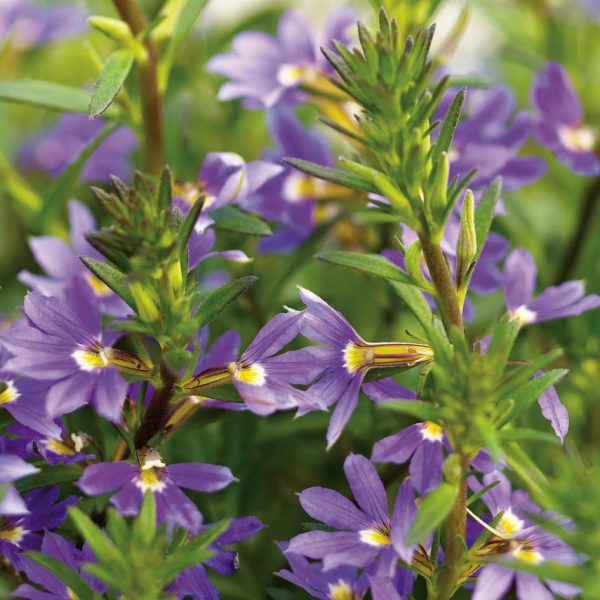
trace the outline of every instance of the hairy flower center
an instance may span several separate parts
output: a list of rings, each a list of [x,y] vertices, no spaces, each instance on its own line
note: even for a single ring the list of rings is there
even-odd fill
[[[15,387],[13,381],[9,381],[5,382],[0,382],[0,405],[5,404],[16,401],[21,395]]]
[[[443,438],[443,428],[439,425],[435,423],[429,421],[424,423],[421,430],[421,434],[424,439],[433,442],[441,442]]]
[[[500,532],[507,535],[513,535],[517,533],[523,529],[524,522],[520,519],[513,513],[510,507],[504,511],[502,516],[499,522],[496,526],[496,529]]]
[[[525,325],[534,322],[537,315],[537,313],[528,309],[524,304],[513,311],[513,317],[519,320],[521,325]]]
[[[340,579],[337,583],[333,584],[330,583],[328,587],[329,587],[328,595],[330,600],[354,600],[357,598],[351,588],[344,580]]]
[[[382,546],[391,544],[389,525],[384,527],[380,527],[373,529],[368,529],[359,531],[360,540],[364,543],[374,546]]]
[[[564,126],[559,129],[559,135],[564,145],[571,150],[576,151],[593,151],[596,143],[596,137],[593,129],[587,126],[572,127]]]
[[[354,373],[359,370],[365,370],[376,367],[391,367],[400,366],[411,367],[417,364],[431,361],[433,357],[433,352],[431,348],[425,345],[397,343],[364,344],[360,345],[350,341],[343,350],[344,366],[349,373]]]
[[[81,370],[88,371],[92,371],[99,368],[105,368],[110,364],[106,349],[99,347],[98,348],[82,349],[77,350],[71,354]]]
[[[6,541],[16,545],[21,541],[27,532],[26,530],[19,526],[15,526],[9,522],[5,521],[4,522],[0,521],[0,540],[6,540]]]
[[[152,449],[145,449],[138,452],[138,459],[140,467],[139,475],[135,483],[143,491],[149,490],[153,492],[161,492],[167,484],[164,481],[164,471],[166,466],[158,452]]]
[[[86,273],[86,278],[88,282],[94,293],[97,297],[104,298],[109,297],[113,293],[111,289],[98,278],[90,273]]]
[[[266,380],[266,373],[264,367],[258,363],[254,363],[249,365],[241,365],[235,362],[229,364],[228,368],[234,378],[240,382],[247,383],[251,385],[260,386],[264,384]]]

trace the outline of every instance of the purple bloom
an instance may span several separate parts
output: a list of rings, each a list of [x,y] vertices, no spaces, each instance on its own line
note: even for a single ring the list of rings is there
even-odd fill
[[[363,340],[343,316],[315,294],[300,287],[300,297],[307,307],[300,325],[301,333],[309,339],[327,346],[311,349],[320,359],[322,377],[309,390],[327,406],[337,405],[329,425],[327,436],[328,448],[332,446],[338,438],[357,405],[360,389],[365,375],[369,369],[402,366],[408,367],[431,361],[434,356],[430,346],[394,342],[380,343],[369,343]]]
[[[197,597],[203,600],[220,600],[221,596],[218,590],[210,581],[205,567],[209,567],[221,575],[233,575],[241,568],[237,552],[225,548],[253,536],[265,526],[262,522],[254,517],[232,518],[226,531],[210,544],[209,549],[214,553],[212,557],[181,572],[177,577],[173,585],[169,587],[169,591],[175,591],[179,600],[189,597]],[[198,534],[206,527],[201,527]]]
[[[374,445],[371,460],[378,462],[402,464],[409,461],[409,473],[414,486],[421,494],[425,494],[440,484],[442,479],[443,447],[445,440],[445,435],[441,426],[432,422],[424,422],[412,425],[395,434],[381,440]]]
[[[16,489],[11,484],[17,480],[32,474],[36,473],[39,469],[28,463],[22,457],[12,454],[4,453],[4,449],[0,455],[0,521],[3,515],[20,515],[28,513],[28,509]],[[0,540],[4,536],[0,531]]]
[[[94,310],[95,304],[88,301],[91,291],[86,289],[83,300],[77,297],[70,307],[56,299],[32,292],[27,294],[24,301],[24,311],[27,321],[17,323],[1,336],[2,343],[14,356],[7,361],[3,369],[28,377],[48,382],[46,411],[50,419],[71,412],[85,404],[92,403],[99,414],[114,422],[121,421],[121,409],[127,390],[127,383],[111,363],[116,351],[103,344],[100,314]]]
[[[568,281],[558,286],[547,287],[538,297],[532,298],[535,288],[537,270],[534,260],[531,254],[523,249],[519,248],[509,254],[505,263],[503,276],[505,301],[510,314],[524,325],[576,315],[600,306],[600,296],[593,294],[584,297],[584,284],[580,281]]]
[[[469,185],[475,189],[483,189],[498,176],[502,176],[503,188],[508,191],[518,189],[540,178],[546,171],[546,165],[542,159],[535,157],[521,157],[516,154],[526,141],[530,131],[529,117],[524,113],[518,113],[513,119],[514,107],[514,96],[508,88],[500,86],[484,90],[479,90],[473,93],[472,100],[467,102],[466,110],[454,133],[452,147],[449,154],[450,164],[450,180],[457,176],[464,177],[474,168],[478,171]],[[442,117],[450,102],[450,93],[438,111],[438,117]]]
[[[269,130],[278,147],[273,151],[268,153],[264,158],[272,162],[258,161],[247,166],[250,183],[250,192],[240,202],[243,207],[262,216],[267,219],[281,224],[273,236],[264,239],[259,242],[258,249],[263,252],[287,252],[298,246],[313,231],[316,221],[316,200],[344,198],[353,194],[346,188],[321,180],[292,168],[278,164],[281,158],[288,157],[300,158],[324,166],[333,166],[332,152],[328,141],[320,132],[304,128],[292,111],[283,109],[270,111],[268,116]]]
[[[247,108],[268,108],[276,106],[292,106],[304,101],[306,94],[300,89],[304,86],[319,87],[329,84],[326,78],[332,71],[319,50],[320,46],[330,46],[331,40],[336,39],[347,44],[349,40],[346,32],[356,21],[356,15],[352,8],[344,7],[333,12],[328,20],[323,38],[319,40],[313,27],[306,17],[295,11],[286,12],[280,19],[275,37],[256,31],[244,31],[234,38],[232,52],[212,57],[207,66],[208,70],[223,75],[232,80],[222,86],[218,95],[220,100],[243,98]]]
[[[562,163],[568,166],[575,173],[589,176],[600,174],[600,160],[597,154],[597,137],[591,128],[583,124],[583,117],[581,103],[564,67],[557,62],[548,62],[544,71],[536,75],[532,89],[532,101],[539,114],[534,118],[534,133],[539,143],[548,147]]]
[[[103,258],[98,251],[89,244],[85,238],[85,234],[96,230],[96,223],[92,214],[84,204],[73,200],[69,205],[69,218],[71,237],[71,248],[60,238],[49,236],[34,237],[29,242],[30,248],[36,260],[48,276],[46,277],[34,274],[28,271],[22,271],[19,275],[19,280],[38,292],[67,301],[74,279],[89,286],[105,314],[119,317],[131,312],[130,308],[109,288],[89,271],[79,259],[78,256],[88,256],[99,260]]]
[[[182,384],[183,390],[191,394],[201,394],[202,390],[212,386],[233,383],[249,410],[263,416],[273,413],[274,411],[300,407],[303,411],[314,410],[323,406],[319,399],[311,393],[296,388],[292,385],[308,385],[323,370],[312,348],[308,348],[276,354],[298,334],[303,313],[292,311],[276,315],[260,331],[238,360],[225,365],[204,369],[190,380]]]
[[[12,35],[17,47],[24,48],[44,45],[59,40],[79,35],[87,29],[87,21],[85,12],[76,4],[58,4],[51,6],[41,6],[32,0],[3,0],[0,4],[0,38],[4,39]]]
[[[301,534],[290,540],[287,552],[315,559],[322,559],[325,572],[340,566],[367,567],[377,562],[377,573],[388,576],[393,574],[398,556],[410,564],[415,547],[407,546],[405,540],[417,510],[413,491],[408,478],[402,483],[396,499],[393,514],[390,519],[384,486],[372,463],[363,456],[351,454],[345,459],[344,468],[347,479],[359,507],[334,490],[318,487],[309,488],[300,494],[300,501],[305,511],[312,517],[339,531],[313,531]]]
[[[71,113],[63,116],[52,126],[28,141],[21,150],[19,161],[23,168],[30,170],[40,170],[48,173],[55,178],[70,164],[77,159],[84,148],[90,144],[103,128],[105,124],[101,119],[92,120],[82,114]],[[125,127],[120,127],[105,138],[87,161],[81,173],[81,181],[108,182],[110,174],[126,180],[131,176],[132,169],[128,159],[137,146],[137,141],[132,131]]]
[[[600,21],[600,0],[579,0],[579,2],[589,15]]]
[[[214,492],[224,488],[236,480],[228,467],[201,463],[180,463],[167,466],[163,461],[159,453],[152,449],[138,451],[138,464],[122,462],[114,463],[99,463],[88,466],[77,484],[83,492],[93,496],[119,490],[110,500],[120,515],[127,516],[134,516],[138,514],[145,492],[150,491],[155,496],[158,524],[167,523],[171,526],[176,526],[196,530],[202,523],[202,515],[194,503],[181,491],[181,487],[202,492]]]
[[[546,560],[553,560],[569,564],[578,562],[577,556],[570,547],[554,536],[534,525],[527,515],[541,511],[529,498],[526,493],[518,490],[513,492],[509,481],[503,474],[496,472],[484,476],[483,481],[484,486],[496,481],[501,482],[483,495],[482,499],[489,509],[492,517],[502,516],[495,528],[496,533],[487,543],[500,539],[509,540],[499,558],[511,558],[531,564],[537,564]],[[516,586],[518,600],[528,600],[535,598],[551,600],[553,596],[536,576],[523,572],[518,572],[491,562],[482,568],[477,578],[473,600],[496,600],[502,598],[514,581]],[[549,580],[547,584],[554,593],[569,597],[579,594],[579,589],[574,586]],[[483,488],[475,478],[469,478],[469,483],[475,492]],[[479,551],[491,558],[485,543]]]
[[[62,524],[66,517],[67,508],[77,502],[77,498],[73,495],[57,503],[60,492],[59,485],[37,489],[28,493],[24,498],[27,511],[29,511],[25,514],[0,517],[0,554],[8,559],[19,571],[22,563],[20,555],[20,549],[27,550],[40,550],[41,540],[40,532],[57,528]]]
[[[62,562],[73,571],[81,575],[95,591],[102,593],[106,592],[107,586],[92,578],[82,568],[85,563],[94,563],[98,561],[86,544],[81,552],[71,541],[51,532],[46,532],[41,543],[41,552]],[[42,600],[50,598],[54,600],[71,600],[73,595],[66,585],[53,574],[37,563],[28,558],[23,558],[23,569],[29,580],[42,588],[43,592],[29,584],[22,584],[14,591],[18,597],[33,600]]]

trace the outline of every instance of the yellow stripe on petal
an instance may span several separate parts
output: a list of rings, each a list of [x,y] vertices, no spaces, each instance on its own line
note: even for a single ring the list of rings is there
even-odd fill
[[[377,529],[368,529],[359,531],[360,540],[365,543],[374,546],[382,546],[391,544],[391,540],[388,532]]]
[[[439,425],[433,422],[427,421],[423,426],[421,430],[421,434],[423,438],[429,441],[441,442],[443,438],[443,428]]]
[[[2,523],[0,520],[0,540],[5,540],[16,545],[21,541],[27,532],[27,531],[20,527],[13,527],[8,523]]]
[[[337,583],[333,584],[330,583],[328,593],[330,600],[355,600],[356,597],[353,592],[350,586],[344,581],[340,579]]]
[[[62,440],[54,439],[46,439],[42,441],[44,445],[50,452],[64,456],[73,456],[77,453],[74,448],[70,446]]]
[[[247,365],[240,365],[237,363],[230,363],[229,370],[235,379],[241,382],[257,386],[263,386],[266,380],[266,373],[264,367],[258,363]]]
[[[13,402],[18,399],[21,395],[15,387],[13,381],[8,381],[6,382],[0,382],[0,405],[1,405]]]
[[[93,349],[80,349],[72,353],[72,356],[81,370],[88,371],[92,371],[98,368],[104,368],[110,365],[109,360],[104,350],[104,349],[97,350]]]

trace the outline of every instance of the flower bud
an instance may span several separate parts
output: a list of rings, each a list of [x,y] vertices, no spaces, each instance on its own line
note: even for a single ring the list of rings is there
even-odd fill
[[[456,280],[456,286],[458,290],[462,290],[468,274],[477,253],[477,244],[474,217],[474,198],[472,193],[469,189],[466,194],[461,215],[461,223],[459,236],[456,249],[457,257]]]
[[[108,37],[127,46],[132,45],[134,38],[130,28],[125,22],[118,19],[111,18],[100,16],[92,16],[88,18],[89,24],[95,29],[99,31]]]
[[[158,307],[158,298],[155,292],[138,281],[134,281],[128,286],[134,298],[138,314],[143,320],[149,323],[155,322],[159,320],[160,314]]]

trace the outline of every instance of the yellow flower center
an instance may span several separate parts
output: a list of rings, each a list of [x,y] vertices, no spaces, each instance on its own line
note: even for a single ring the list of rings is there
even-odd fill
[[[264,368],[258,363],[251,364],[246,366],[235,362],[228,364],[229,370],[235,379],[244,383],[247,383],[251,385],[260,386],[264,384],[266,380],[266,373]]]
[[[389,528],[381,529],[383,528],[378,528],[374,529],[368,529],[359,531],[360,540],[364,543],[374,546],[383,546],[391,544],[390,533]]]
[[[106,368],[110,363],[107,354],[104,348],[97,349],[80,349],[72,353],[72,356],[81,370],[88,371],[92,371],[99,368]]]
[[[6,541],[16,545],[21,541],[26,533],[26,530],[21,527],[17,526],[13,526],[9,523],[5,522],[4,523],[0,522],[0,540],[6,540]]]
[[[16,401],[21,395],[15,387],[13,381],[8,381],[6,382],[0,382],[0,405]]]
[[[72,456],[76,454],[76,450],[72,447],[62,440],[56,439],[46,439],[42,442],[48,450],[57,454],[65,456]]]
[[[350,586],[344,581],[341,578],[337,583],[333,584],[329,584],[329,596],[330,600],[355,600],[356,597],[353,592]]]
[[[428,421],[424,423],[421,431],[422,438],[434,442],[441,442],[443,438],[443,428],[439,425],[433,422]]]
[[[523,529],[524,522],[520,519],[512,512],[511,508],[508,508],[503,514],[499,522],[496,527],[497,530],[506,535],[513,535],[517,533]]]
[[[344,360],[344,366],[350,374],[362,369],[366,370],[375,367],[411,367],[417,364],[429,362],[433,359],[433,351],[429,346],[418,344],[396,343],[392,342],[373,344],[369,343],[357,344],[350,341],[343,350]]]
[[[98,278],[90,273],[86,273],[86,278],[95,295],[101,298],[105,298],[109,296],[113,293],[111,289]]]
[[[527,564],[533,564],[533,565],[541,563],[545,559],[539,552],[528,546],[526,542],[517,547],[513,552],[513,557]]]
[[[527,308],[524,304],[515,310],[512,314],[514,319],[515,318],[520,321],[521,326],[526,325],[533,322],[536,317],[536,313]]]
[[[562,126],[559,130],[559,135],[561,140],[570,150],[577,151],[593,151],[596,143],[596,136],[594,130],[587,126],[572,127],[566,126]]]

